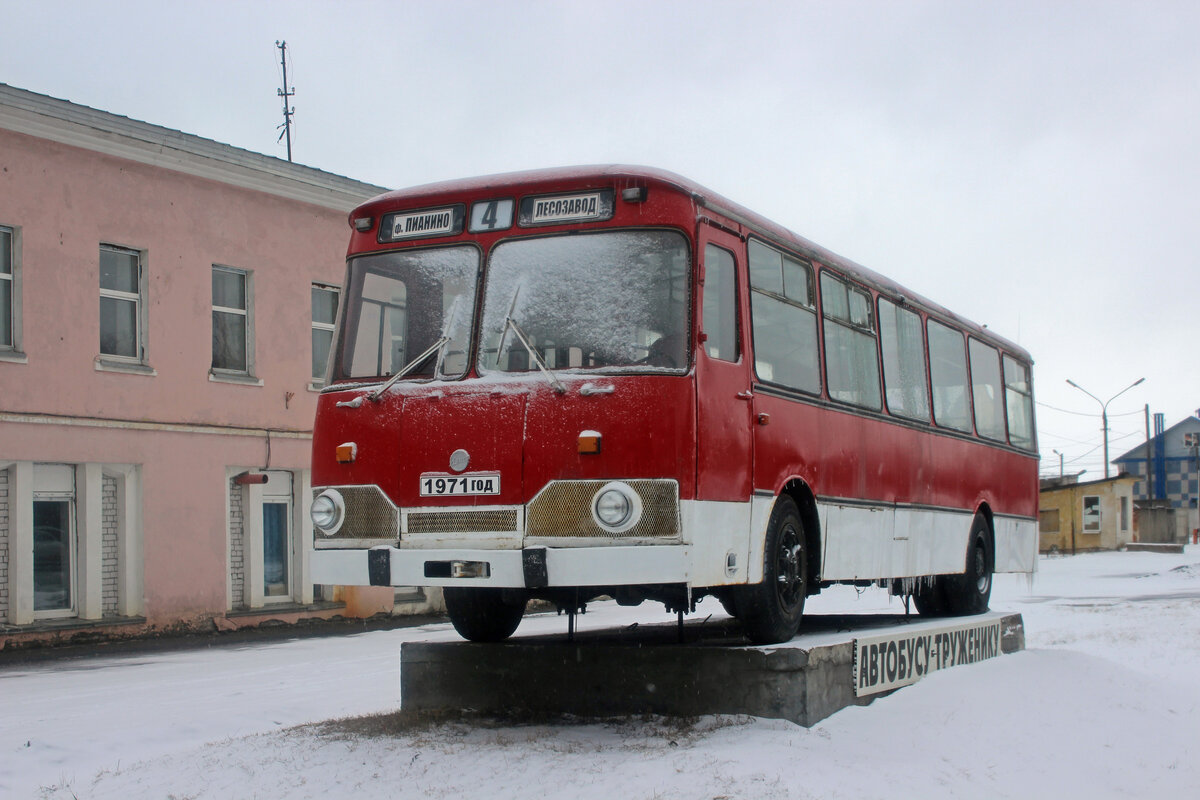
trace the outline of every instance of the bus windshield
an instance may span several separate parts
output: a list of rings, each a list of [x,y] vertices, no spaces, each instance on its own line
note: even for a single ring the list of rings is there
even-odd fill
[[[471,324],[479,267],[479,249],[465,246],[391,252],[354,258],[350,262],[344,316],[333,372],[334,379],[383,377],[394,374],[437,343],[443,335],[449,340],[406,373],[414,377],[459,377],[467,370]]]
[[[539,368],[521,338],[536,350],[547,368],[556,370],[620,368],[684,371],[687,367],[689,262],[687,240],[675,231],[637,230],[576,234],[503,242],[493,249],[486,278],[478,372],[521,372]]]

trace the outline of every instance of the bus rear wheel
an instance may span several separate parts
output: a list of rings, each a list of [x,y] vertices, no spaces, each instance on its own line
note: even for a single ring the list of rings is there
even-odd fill
[[[808,556],[804,528],[797,506],[791,498],[782,496],[772,512],[765,539],[763,579],[761,583],[744,587],[735,596],[734,608],[748,638],[757,645],[786,642],[795,636],[799,629],[808,587]]]
[[[967,552],[965,573],[943,577],[946,603],[948,612],[956,616],[974,615],[987,612],[989,605],[994,563],[989,525],[983,516],[977,515],[973,521]]]
[[[464,638],[473,642],[497,642],[508,638],[517,628],[523,616],[527,600],[524,596],[496,588],[472,588],[446,587],[443,592],[448,614],[455,630]]]
[[[945,576],[933,576],[920,579],[919,585],[912,594],[913,603],[918,613],[923,616],[934,617],[945,616],[948,612],[945,593]]]

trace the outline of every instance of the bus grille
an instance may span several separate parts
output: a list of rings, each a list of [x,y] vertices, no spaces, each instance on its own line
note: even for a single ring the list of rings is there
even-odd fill
[[[559,481],[551,483],[531,501],[528,508],[526,536],[560,538],[574,537],[620,539],[649,538],[671,538],[679,536],[678,484],[672,480],[628,480],[627,484],[639,494],[643,507],[642,519],[632,528],[620,533],[612,533],[602,528],[592,519],[591,506],[594,494],[609,481]]]
[[[344,500],[346,517],[342,525],[334,535],[328,536],[317,530],[314,537],[315,548],[353,547],[363,543],[397,542],[399,538],[399,512],[377,485],[361,486],[329,487],[314,488],[314,497],[326,488],[336,488]]]
[[[514,509],[493,509],[474,511],[408,512],[405,533],[410,534],[509,532],[515,532],[518,528],[518,512]]]

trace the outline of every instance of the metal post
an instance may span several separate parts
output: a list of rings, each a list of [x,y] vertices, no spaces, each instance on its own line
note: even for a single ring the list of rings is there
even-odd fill
[[[288,87],[286,57],[286,41],[276,41],[276,46],[280,50],[283,82],[283,88],[276,91],[277,95],[282,98],[284,119],[283,127],[284,131],[280,138],[286,137],[287,147],[287,160],[292,163],[291,128],[291,118],[294,113],[294,108],[289,107],[289,100],[296,92]]]
[[[1081,387],[1073,381],[1069,379],[1065,380],[1068,384],[1083,392],[1100,404],[1102,408],[1102,423],[1104,458],[1104,475],[1105,479],[1109,479],[1109,445],[1107,415],[1107,405],[1119,396],[1130,389],[1144,382],[1145,377],[1139,379],[1116,394],[1110,397],[1108,401],[1102,401],[1097,397]]]
[[[1153,500],[1153,474],[1152,459],[1153,441],[1151,437],[1150,416],[1149,406],[1146,403],[1145,408],[1146,459],[1146,497],[1147,501]]]

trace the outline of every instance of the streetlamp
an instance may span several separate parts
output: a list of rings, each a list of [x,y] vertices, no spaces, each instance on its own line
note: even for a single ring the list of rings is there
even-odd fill
[[[1145,377],[1139,379],[1116,394],[1110,397],[1108,401],[1102,401],[1094,395],[1081,387],[1073,381],[1069,379],[1066,380],[1067,383],[1086,394],[1100,404],[1102,408],[1102,427],[1104,447],[1104,476],[1107,480],[1109,476],[1109,447],[1107,417],[1107,405],[1119,396],[1130,389],[1144,382]]]
[[[1057,455],[1058,455],[1060,463],[1060,479],[1064,478],[1063,463],[1063,453],[1062,453],[1056,449],[1052,449],[1052,452]]]

